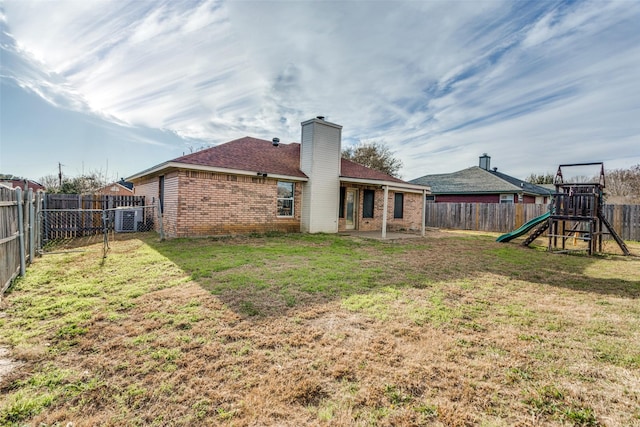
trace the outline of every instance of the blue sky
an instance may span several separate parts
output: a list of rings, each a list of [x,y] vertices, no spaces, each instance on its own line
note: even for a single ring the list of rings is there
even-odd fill
[[[343,126],[343,146],[372,141],[385,142],[404,164],[401,174],[406,181],[426,174],[451,172],[478,164],[478,157],[487,152],[500,171],[521,178],[534,173],[554,173],[559,163],[604,162],[606,169],[625,168],[640,163],[640,1],[634,1],[298,1],[179,1],[175,0],[9,1],[0,2],[0,126],[0,172],[35,178],[57,173],[58,161],[68,176],[97,170],[117,180],[200,147],[214,145],[244,136],[299,142],[300,122],[320,114]]]

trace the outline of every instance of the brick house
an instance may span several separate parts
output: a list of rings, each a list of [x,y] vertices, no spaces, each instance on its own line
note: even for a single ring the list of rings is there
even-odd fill
[[[134,196],[133,183],[127,182],[122,179],[122,180],[107,185],[95,191],[94,194],[100,195],[121,196]]]
[[[27,191],[29,188],[35,192],[40,191],[45,191],[45,187],[41,184],[35,181],[26,179],[7,179],[5,180],[0,180],[0,185],[3,185],[9,188],[20,188],[24,191]]]
[[[412,184],[341,158],[341,127],[318,117],[302,123],[301,143],[280,144],[276,137],[271,141],[245,137],[165,162],[131,176],[127,180],[133,182],[135,195],[146,197],[147,203],[156,203],[162,211],[164,231],[167,237],[210,236],[275,231],[288,232],[333,233],[350,230],[381,231],[383,238],[388,230],[424,230],[424,200],[429,191],[427,186]]]
[[[426,175],[408,182],[430,186],[432,195],[428,196],[428,201],[439,203],[528,203],[547,204],[555,190],[532,184],[514,177],[498,172],[497,168],[490,169],[490,156],[483,154],[479,159],[479,165],[448,174],[442,174]]]

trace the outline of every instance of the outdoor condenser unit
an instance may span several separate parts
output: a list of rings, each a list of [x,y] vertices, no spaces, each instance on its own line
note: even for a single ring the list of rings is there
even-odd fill
[[[131,232],[138,231],[139,227],[139,224],[142,224],[144,220],[143,215],[143,207],[120,207],[115,209],[115,232]]]

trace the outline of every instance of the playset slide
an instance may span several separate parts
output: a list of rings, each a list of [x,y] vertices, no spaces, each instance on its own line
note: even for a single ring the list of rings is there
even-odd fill
[[[504,234],[500,236],[495,240],[498,242],[508,242],[515,238],[519,237],[523,235],[528,232],[537,225],[548,219],[550,215],[550,212],[547,213],[532,219],[521,226],[517,229],[509,233]]]

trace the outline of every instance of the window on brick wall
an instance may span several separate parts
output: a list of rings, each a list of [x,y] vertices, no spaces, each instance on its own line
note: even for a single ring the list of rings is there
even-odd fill
[[[403,205],[404,197],[403,193],[395,193],[394,200],[394,218],[399,219],[399,218],[403,218]]]
[[[375,191],[365,189],[363,195],[363,203],[362,218],[374,218],[374,197]]]
[[[278,181],[277,184],[277,216],[284,217],[290,217],[294,216],[294,183],[290,182]]]

